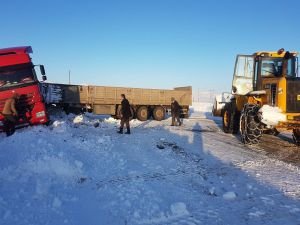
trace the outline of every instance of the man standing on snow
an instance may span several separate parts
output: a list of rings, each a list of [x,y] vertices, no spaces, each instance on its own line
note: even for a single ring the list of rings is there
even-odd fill
[[[172,122],[171,126],[175,126],[175,121],[176,119],[178,124],[180,127],[182,123],[181,122],[180,118],[181,108],[179,104],[175,99],[173,96],[171,99],[171,108]]]
[[[16,103],[20,97],[21,96],[17,93],[13,93],[12,97],[7,99],[5,102],[2,114],[4,117],[4,130],[8,136],[12,135],[15,131],[15,125],[17,121],[18,113],[16,109]]]
[[[130,134],[130,126],[129,122],[130,118],[132,115],[129,101],[126,99],[125,94],[121,94],[122,101],[121,102],[121,120],[120,129],[118,133],[122,134],[123,132],[124,124],[126,124],[127,131],[126,134]]]

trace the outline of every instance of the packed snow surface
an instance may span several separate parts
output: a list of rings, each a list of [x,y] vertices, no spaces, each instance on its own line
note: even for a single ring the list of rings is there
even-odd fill
[[[72,225],[127,224],[221,224],[276,224],[281,225],[300,224],[300,179],[298,167],[281,162],[245,148],[236,137],[222,133],[219,128],[220,119],[209,117],[209,113],[194,111],[196,117],[184,120],[183,127],[170,127],[170,118],[161,122],[153,121],[140,122],[135,120],[131,121],[132,135],[121,135],[116,133],[120,121],[107,117],[98,117],[90,114],[77,116],[60,114],[52,116],[53,123],[49,126],[37,126],[20,129],[12,136],[7,138],[2,132],[0,137],[0,224],[7,225],[48,225],[68,224]]]

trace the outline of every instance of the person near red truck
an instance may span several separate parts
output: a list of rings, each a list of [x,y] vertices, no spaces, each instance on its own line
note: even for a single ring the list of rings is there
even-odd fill
[[[127,130],[126,134],[130,134],[131,133],[130,128],[130,123],[129,125],[130,118],[132,115],[129,101],[126,98],[125,94],[121,94],[121,100],[122,98],[121,105],[121,115],[120,129],[118,133],[123,134],[124,125],[126,125]]]
[[[181,126],[182,123],[180,119],[181,108],[179,104],[175,99],[173,96],[171,99],[171,108],[172,122],[171,126],[173,126],[177,125]]]
[[[2,114],[4,118],[4,133],[5,131],[7,136],[11,136],[15,131],[15,126],[17,122],[18,117],[18,113],[16,109],[16,105],[18,100],[19,100],[20,96],[18,93],[14,92],[11,98],[8,98],[5,102],[4,107],[2,111]]]

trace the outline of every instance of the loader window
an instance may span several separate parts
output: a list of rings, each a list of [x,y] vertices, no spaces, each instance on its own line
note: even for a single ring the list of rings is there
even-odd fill
[[[282,74],[283,63],[283,59],[281,58],[273,58],[271,59],[262,59],[261,66],[261,75],[262,77],[277,76],[281,76]]]
[[[33,68],[32,65],[25,64],[25,65],[10,66],[6,67],[0,68],[0,89],[14,86],[23,85],[27,83],[30,83],[35,82],[35,73]]]
[[[252,78],[253,76],[253,66],[254,62],[253,57],[241,56],[239,56],[236,65],[235,76],[242,77]]]
[[[287,71],[286,75],[289,77],[295,77],[297,72],[297,63],[295,63],[296,60],[294,59],[297,59],[293,57],[293,58],[288,59],[287,64]]]
[[[252,56],[243,55],[239,55],[236,60],[233,82],[232,87],[232,92],[233,94],[244,95],[252,91],[253,91],[254,75],[254,57]]]

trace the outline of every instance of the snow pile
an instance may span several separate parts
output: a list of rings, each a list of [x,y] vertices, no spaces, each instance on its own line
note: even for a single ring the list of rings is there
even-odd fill
[[[119,123],[119,121],[111,117],[110,117],[106,119],[105,118],[105,122],[111,124],[115,124]]]
[[[54,131],[58,133],[65,133],[67,130],[67,125],[65,121],[54,121],[52,125]]]
[[[80,123],[84,122],[84,118],[83,115],[79,115],[77,116],[73,119],[73,123],[76,123],[74,124],[79,123]]]
[[[210,112],[212,111],[213,103],[207,103],[193,102],[191,108],[190,108],[192,112]]]
[[[57,157],[52,157],[46,156],[41,159],[33,160],[28,161],[26,167],[30,171],[35,174],[40,175],[54,176],[57,178],[61,177],[64,179],[69,178],[73,178],[81,174],[81,170],[82,166],[78,166],[78,161],[75,161],[75,166],[70,163],[64,159]]]
[[[170,212],[165,212],[167,213],[160,212],[158,216],[150,219],[136,221],[137,224],[170,224],[170,220],[171,221],[181,220],[179,219],[182,218],[189,216],[190,214],[185,203],[181,202],[177,202],[170,205]],[[139,214],[135,212],[134,216],[137,218],[140,216]]]
[[[231,201],[236,199],[237,196],[236,195],[234,192],[227,192],[223,194],[223,198],[226,200],[227,200]]]
[[[280,109],[277,107],[273,107],[268,105],[264,105],[259,111],[262,115],[262,119],[261,122],[265,124],[269,127],[275,126],[278,125],[279,122],[283,122],[286,121],[286,115],[283,114],[281,109]]]
[[[188,215],[189,215],[189,213],[187,209],[185,204],[181,202],[177,202],[179,203],[175,203],[171,205],[171,211],[173,215],[181,216]]]
[[[250,217],[260,217],[265,215],[266,213],[262,211],[254,211],[256,212],[252,212],[248,214]]]
[[[183,127],[170,127],[170,118],[161,122],[152,120],[144,122],[131,120],[132,135],[121,135],[116,133],[120,121],[112,118],[95,116],[86,114],[80,116],[59,114],[52,117],[53,123],[49,126],[35,126],[17,130],[15,134],[7,138],[0,132],[0,224],[11,225],[60,224],[88,225],[105,224],[155,224],[159,225],[168,224],[259,224],[261,217],[268,216],[264,221],[266,225],[300,224],[299,179],[299,171],[292,167],[287,167],[268,160],[258,161],[263,156],[247,151],[234,137],[226,136],[219,132],[197,132],[201,130],[217,130],[216,121],[195,119],[185,120]],[[291,195],[285,196],[283,190]],[[93,126],[97,122],[99,126]]]

